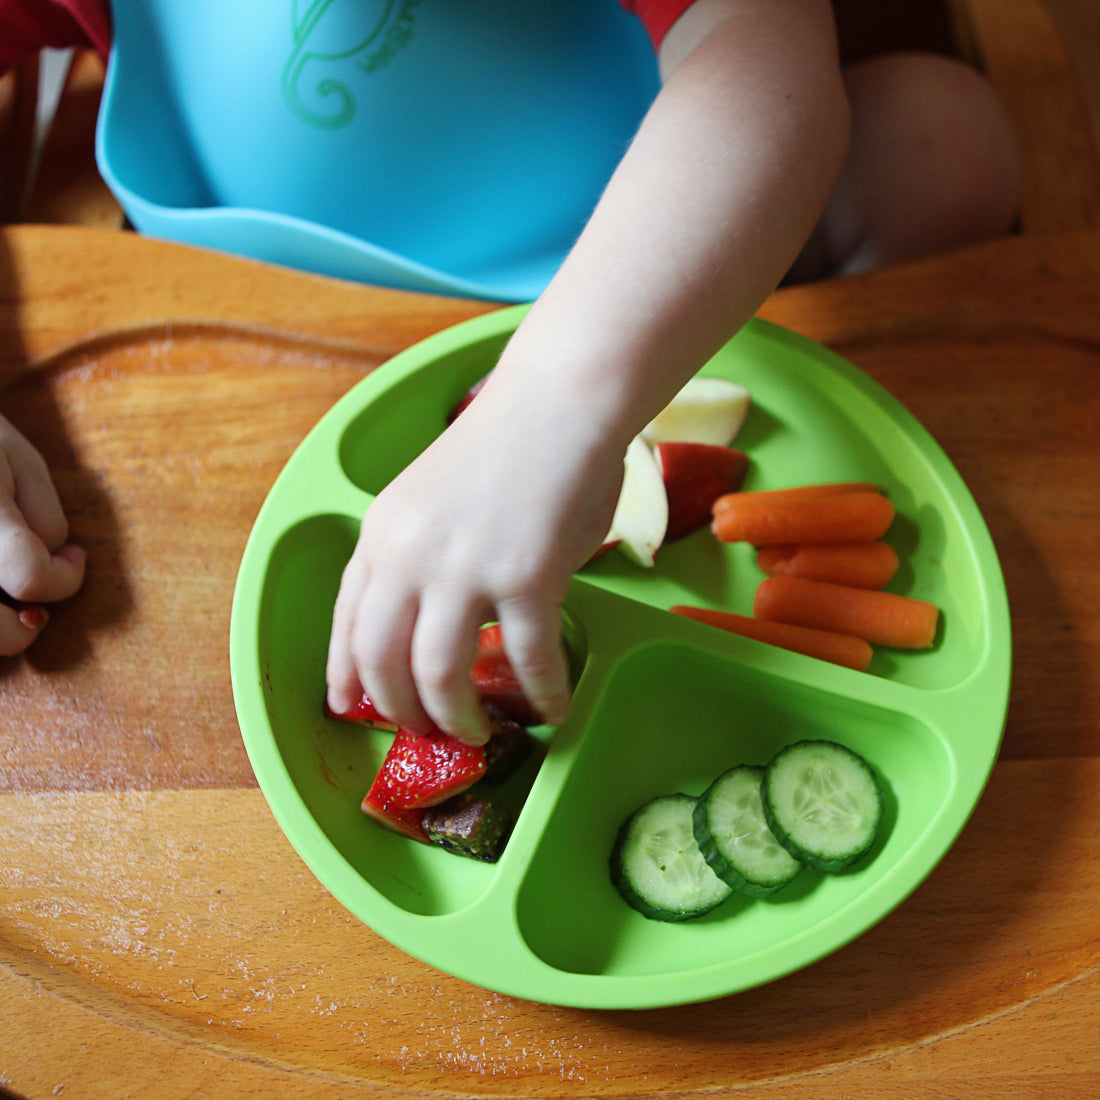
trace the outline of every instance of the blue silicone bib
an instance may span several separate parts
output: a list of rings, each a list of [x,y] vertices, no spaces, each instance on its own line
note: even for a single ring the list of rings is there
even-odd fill
[[[396,287],[516,301],[537,297],[575,239],[658,88],[656,61],[642,27],[611,0],[176,0],[114,0],[115,40],[100,117],[98,152],[101,171],[139,232],[342,277]]]

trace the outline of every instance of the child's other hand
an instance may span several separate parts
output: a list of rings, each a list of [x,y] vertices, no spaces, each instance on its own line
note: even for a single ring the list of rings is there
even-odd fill
[[[36,639],[48,617],[43,604],[73,596],[83,581],[85,558],[83,549],[67,544],[67,522],[43,459],[24,436],[0,415],[0,590],[23,607],[12,607],[0,602],[0,655],[9,656],[22,652]]]
[[[567,715],[570,687],[561,638],[560,608],[573,572],[592,556],[608,529],[623,475],[622,453],[613,446],[588,446],[568,436],[569,415],[494,391],[493,378],[455,423],[377,497],[365,514],[357,547],[346,569],[335,606],[327,670],[329,707],[339,712],[353,706],[365,690],[381,713],[405,728],[424,729],[430,721],[463,740],[478,744],[488,737],[488,725],[469,674],[476,655],[477,628],[486,621],[500,620],[505,649],[529,700],[551,724],[559,724]]]

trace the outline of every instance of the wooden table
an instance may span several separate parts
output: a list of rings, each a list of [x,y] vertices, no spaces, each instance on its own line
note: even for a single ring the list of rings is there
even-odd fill
[[[22,227],[0,233],[0,405],[44,450],[91,563],[86,584],[25,657],[0,662],[0,1087],[24,1097],[699,1097],[1096,1097],[1100,1088],[1100,431],[1100,233],[1013,239],[873,275],[777,293],[762,313],[840,351],[897,395],[937,437],[974,491],[1001,555],[1013,612],[1015,672],[1004,748],[973,818],[943,862],[901,907],[853,944],[800,973],[720,1002],[659,1011],[597,1012],[541,1006],[473,988],[402,954],[351,917],[317,883],[276,827],[247,764],[231,701],[227,648],[230,595],[250,524],[276,473],[321,413],[368,370],[415,340],[489,306],[364,288],[106,231]]]

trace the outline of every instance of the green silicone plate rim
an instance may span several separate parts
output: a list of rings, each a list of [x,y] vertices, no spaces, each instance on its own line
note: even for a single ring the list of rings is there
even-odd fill
[[[280,827],[317,878],[350,912],[397,947],[443,971],[496,992],[547,1003],[596,1009],[655,1008],[714,999],[777,979],[834,952],[881,920],[910,894],[946,854],[975,807],[997,755],[1007,710],[1011,663],[1009,608],[997,554],[981,513],[958,472],[932,437],[896,399],[852,364],[822,346],[773,324],[754,318],[735,339],[763,355],[791,356],[836,382],[842,396],[872,404],[891,426],[892,436],[920,456],[938,487],[938,505],[962,528],[977,568],[985,640],[957,682],[927,689],[797,658],[799,683],[844,696],[856,683],[866,705],[931,713],[950,730],[948,791],[913,844],[866,889],[768,948],[735,959],[707,958],[673,973],[579,973],[530,958],[526,946],[511,951],[500,943],[513,931],[524,864],[533,857],[584,739],[584,724],[599,710],[600,690],[557,733],[530,798],[541,798],[542,824],[519,825],[500,866],[508,863],[510,875],[498,876],[477,903],[440,916],[412,913],[393,903],[366,881],[315,820],[277,745],[270,719],[259,623],[272,550],[290,528],[326,505],[318,500],[302,501],[302,477],[339,483],[343,479],[336,455],[347,428],[361,413],[413,375],[429,372],[438,360],[489,341],[504,342],[529,307],[513,305],[442,331],[397,355],[350,390],[312,430],[284,468],[259,513],[242,558],[232,607],[230,653],[234,698],[244,743],[260,786]],[[767,668],[779,668],[789,655],[711,631],[662,611],[646,609],[638,621],[670,641],[689,636],[701,653],[743,654]],[[608,601],[631,599],[610,593],[599,576],[580,584],[575,604],[604,618]],[[356,521],[371,494],[338,492],[327,507],[346,510]]]

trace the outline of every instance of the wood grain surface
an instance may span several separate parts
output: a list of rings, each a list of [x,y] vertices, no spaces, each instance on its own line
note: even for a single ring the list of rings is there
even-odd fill
[[[1095,563],[1100,497],[1100,233],[1019,237],[868,276],[777,292],[761,313],[836,349],[897,395],[939,440],[974,492],[1002,559],[1013,617],[1014,678],[1003,751],[973,817],[943,862],[894,913],[846,948],[790,977],[715,1003],[641,1012],[596,1012],[540,1005],[488,992],[442,974],[397,950],[349,915],[315,880],[275,825],[244,757],[229,690],[227,623],[236,568],[253,518],[278,471],[319,416],[366,372],[411,342],[491,306],[366,288],[108,231],[23,227],[0,232],[0,406],[49,456],[77,538],[91,550],[88,580],[26,656],[0,664],[0,1085],[16,1097],[706,1097],[1094,1097],[1100,1089],[1100,578]]]

